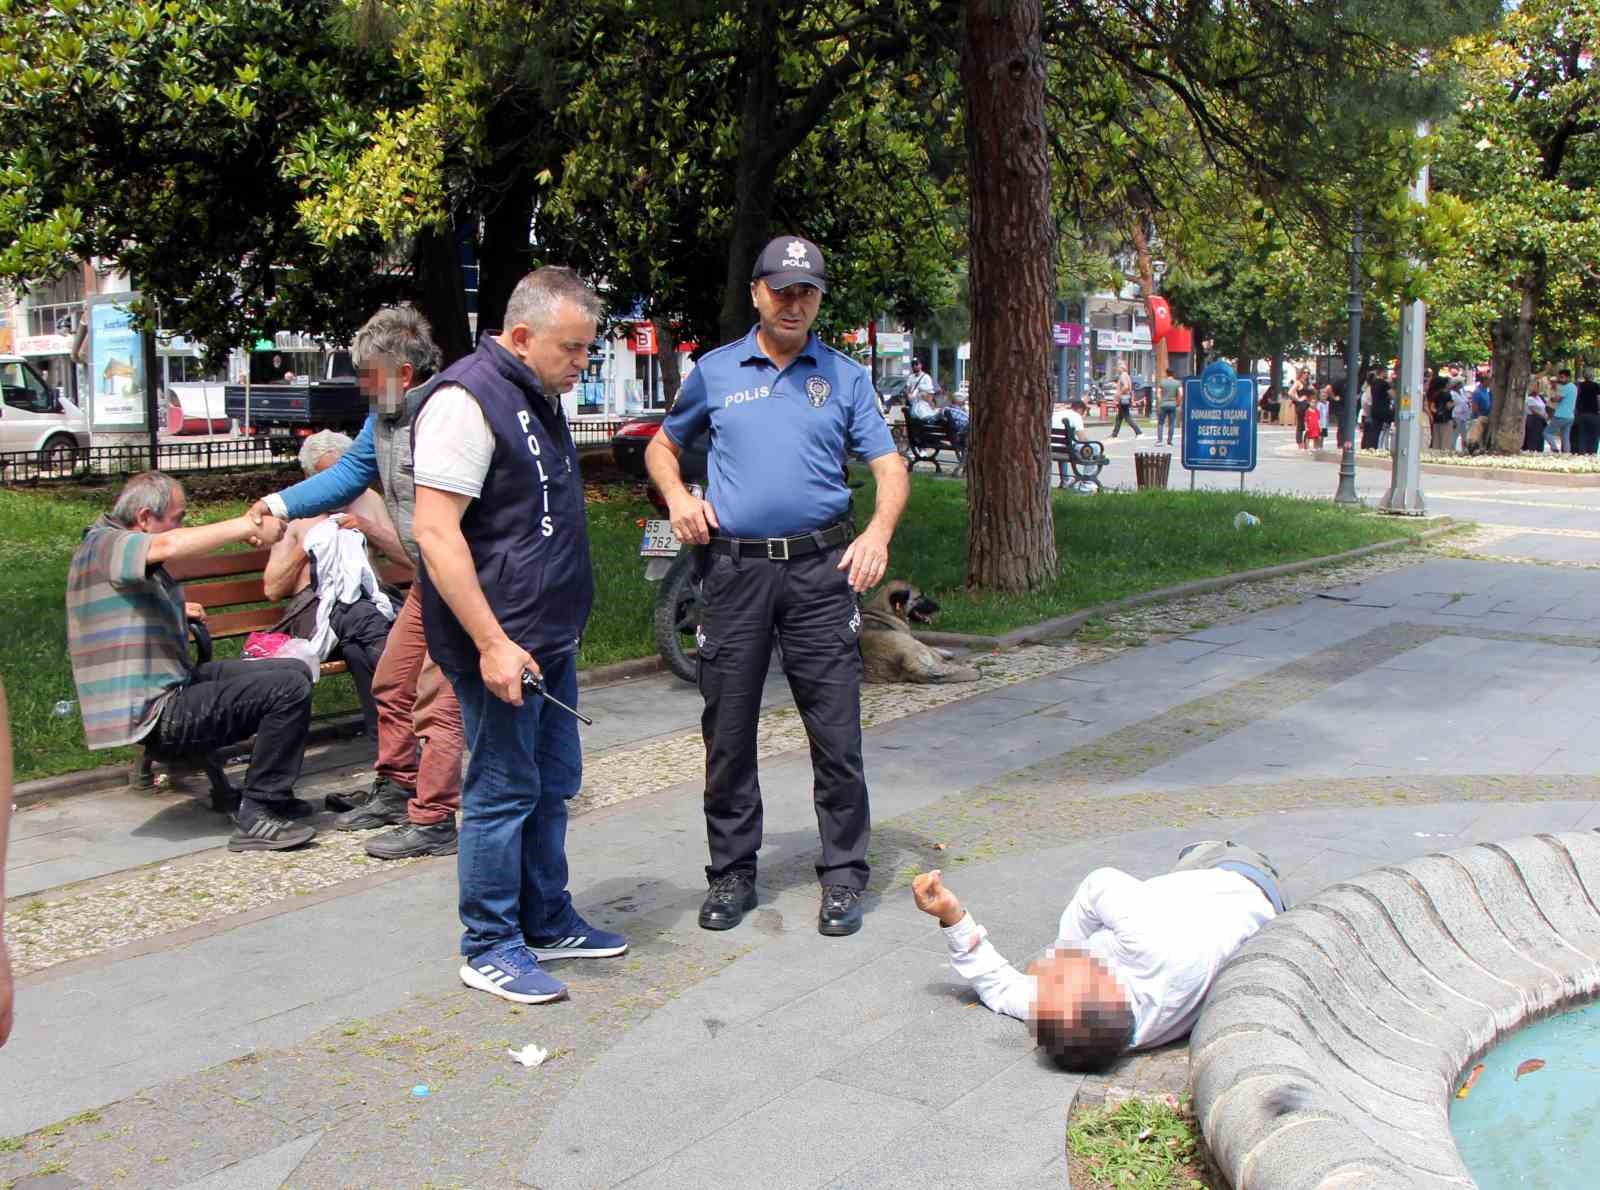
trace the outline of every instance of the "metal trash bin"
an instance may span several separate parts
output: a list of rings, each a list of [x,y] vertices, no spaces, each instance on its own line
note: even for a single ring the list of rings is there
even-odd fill
[[[1145,451],[1134,454],[1136,485],[1139,490],[1152,489],[1167,489],[1169,481],[1172,454],[1168,452]]]

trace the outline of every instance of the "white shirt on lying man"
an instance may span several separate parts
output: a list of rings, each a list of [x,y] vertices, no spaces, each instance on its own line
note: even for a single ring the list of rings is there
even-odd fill
[[[1173,872],[1143,881],[1110,867],[1094,870],[1082,881],[1061,917],[1053,949],[1088,952],[1115,977],[1133,1014],[1134,1028],[1129,1048],[1150,1048],[1184,1035],[1190,1030],[1212,981],[1227,959],[1276,912],[1260,887],[1238,872],[1215,868]],[[1019,973],[988,941],[986,931],[964,912],[959,921],[943,929],[955,971],[973,984],[984,1004],[993,1011],[1027,1021],[1039,998],[1035,975]]]

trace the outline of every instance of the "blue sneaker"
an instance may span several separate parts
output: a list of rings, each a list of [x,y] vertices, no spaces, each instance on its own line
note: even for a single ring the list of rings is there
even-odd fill
[[[522,944],[514,942],[503,944],[470,960],[460,968],[459,975],[465,985],[519,1004],[536,1004],[556,1000],[565,994],[566,986],[541,969],[535,956]]]
[[[567,934],[526,940],[528,948],[538,960],[569,958],[598,958],[619,956],[627,951],[628,943],[624,936],[590,926],[580,918]]]

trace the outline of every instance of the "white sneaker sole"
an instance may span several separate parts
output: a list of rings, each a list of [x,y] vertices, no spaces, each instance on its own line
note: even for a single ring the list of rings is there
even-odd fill
[[[624,954],[629,946],[625,943],[619,947],[601,948],[545,948],[529,947],[530,952],[541,961],[571,958],[601,958],[614,957]]]
[[[565,995],[565,989],[552,993],[533,995],[510,992],[493,983],[470,966],[465,964],[460,967],[458,974],[463,983],[470,988],[483,991],[503,999],[520,1004],[539,1004],[556,1000]]]

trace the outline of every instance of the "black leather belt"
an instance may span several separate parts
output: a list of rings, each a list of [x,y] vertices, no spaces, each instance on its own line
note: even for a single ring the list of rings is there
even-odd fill
[[[853,527],[846,522],[840,522],[826,528],[790,537],[748,539],[714,536],[710,538],[709,549],[738,557],[754,557],[777,561],[786,561],[811,555],[848,542],[853,536]]]

